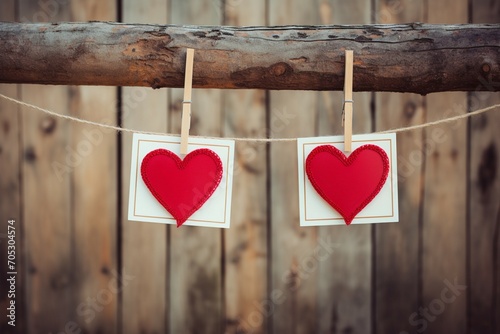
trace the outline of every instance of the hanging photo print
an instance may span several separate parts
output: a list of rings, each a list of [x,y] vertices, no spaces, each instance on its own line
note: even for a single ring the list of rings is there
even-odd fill
[[[180,152],[180,137],[134,134],[132,150],[128,220],[181,225],[229,228],[230,222],[233,165],[234,155],[234,142],[230,140],[220,140],[189,137],[187,154],[183,158]]]
[[[298,138],[299,196],[300,226],[342,225],[393,222],[398,222],[398,209],[396,134],[371,134],[352,136],[352,152],[344,152],[344,136],[305,138]]]

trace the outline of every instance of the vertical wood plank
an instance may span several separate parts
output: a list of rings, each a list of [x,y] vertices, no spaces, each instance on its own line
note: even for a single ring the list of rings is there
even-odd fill
[[[26,315],[24,311],[24,272],[23,246],[24,224],[21,214],[20,146],[20,107],[5,101],[0,101],[0,172],[0,219],[0,282],[0,308],[2,309],[0,321],[0,333],[22,333],[26,331]],[[16,288],[14,300],[16,309],[15,328],[7,323],[12,320],[6,316],[11,312],[6,309],[10,307],[10,298],[8,298],[10,287],[6,284],[9,270],[7,261],[8,257],[8,222],[11,218],[15,220],[15,257],[17,274],[16,279]],[[0,21],[16,21],[15,0],[8,0],[0,2]],[[18,85],[11,85],[1,84],[0,93],[11,97],[18,98]]]
[[[20,198],[21,194],[20,171],[20,108],[12,103],[0,101],[0,171],[0,192],[1,196],[0,205],[0,253],[1,257],[0,268],[0,279],[2,283],[0,287],[0,304],[3,316],[0,320],[0,332],[5,333],[21,333],[25,331],[25,315],[23,311],[24,299],[24,273],[23,244],[24,226],[21,214],[21,205]],[[12,320],[6,316],[11,312],[5,311],[10,305],[11,298],[8,298],[10,288],[6,281],[11,276],[6,273],[13,271],[9,269],[7,261],[8,257],[8,223],[11,219],[15,220],[15,260],[17,273],[16,278],[16,288],[14,301],[16,309],[16,328],[7,324]],[[0,93],[18,99],[18,85],[11,85],[1,84]],[[6,7],[4,12],[0,11],[0,20],[8,19]]]
[[[68,173],[56,174],[52,166],[54,162],[66,167],[67,152],[64,148],[69,147],[69,125],[44,115],[30,113],[28,109],[22,109],[23,156],[23,220],[31,227],[25,230],[27,269],[26,285],[27,291],[28,333],[41,333],[56,332],[64,328],[67,321],[75,315],[73,296],[73,264],[71,244],[72,237],[71,228],[71,217],[70,176]],[[23,101],[63,113],[67,113],[68,99],[67,90],[63,87],[21,86]]]
[[[116,333],[117,323],[118,293],[128,281],[118,281],[116,242],[117,204],[117,132],[103,130],[95,127],[74,123],[71,127],[71,142],[70,147],[81,159],[72,174],[73,234],[74,287],[75,299],[72,308],[76,309],[78,323],[83,331],[98,333]],[[116,124],[116,87],[106,87],[74,86],[70,88],[70,110],[72,115],[97,122]],[[111,21],[116,20],[116,0],[92,0],[83,2],[71,2],[71,21],[83,21],[92,20]]]
[[[318,305],[318,329],[320,333],[371,333],[372,239],[372,225],[352,225],[348,227],[331,226],[327,227],[319,227],[319,237],[337,245],[333,253],[326,260],[319,262]],[[321,6],[322,24],[366,24],[371,22],[371,0],[359,0],[347,2],[340,0],[323,0]],[[343,92],[320,92],[320,107],[318,117],[319,135],[343,134],[341,109],[342,111]],[[370,132],[372,127],[371,116],[371,93],[354,93],[353,134]]]
[[[394,224],[380,225],[375,227],[376,237],[375,252],[375,285],[374,289],[375,305],[375,328],[377,333],[397,333],[404,330],[411,332],[415,331],[415,324],[409,320],[418,310],[419,300],[419,212],[421,203],[422,157],[422,132],[418,130],[397,135],[398,154],[399,222]],[[424,122],[424,98],[415,95],[397,94],[376,94],[376,118],[377,130],[384,130],[404,126],[420,124]],[[396,115],[393,110],[401,110]]]
[[[472,118],[470,122],[470,128],[469,211],[469,283],[469,294],[470,298],[468,306],[469,324],[469,332],[473,334],[486,333],[500,334],[500,165],[499,161],[500,153],[500,135],[497,128],[500,123],[500,115],[496,112]],[[472,23],[498,23],[500,19],[500,1],[474,0],[472,4]],[[491,92],[476,92],[470,94],[470,111],[500,103],[500,94]],[[482,64],[474,64],[478,69],[478,85],[497,85],[500,83],[491,81],[488,65],[498,60],[490,59],[484,59]]]
[[[225,301],[226,333],[267,333],[266,327],[271,310],[267,298],[267,208],[266,145],[242,142],[236,143],[232,207],[231,228],[225,232]],[[223,93],[224,107],[224,135],[231,137],[264,137],[266,133],[266,92],[261,90],[228,90]],[[256,0],[252,1],[225,1],[225,25],[240,26],[266,25],[266,0]]]
[[[28,333],[55,333],[65,330],[66,323],[76,320],[75,299],[74,291],[75,287],[72,239],[72,226],[73,218],[71,186],[74,169],[79,161],[76,154],[72,154],[70,136],[71,123],[38,113],[33,113],[30,109],[22,108],[22,176],[23,182],[22,197],[24,222],[30,227],[25,230],[27,277],[26,275]],[[23,101],[64,114],[69,112],[68,87],[21,85],[21,94]],[[47,9],[30,0],[20,0],[19,5],[20,21],[70,21],[70,12],[67,5]]]
[[[423,204],[422,247],[422,307],[430,314],[421,318],[427,320],[426,333],[466,333],[466,294],[464,289],[451,290],[449,284],[466,285],[466,228],[467,174],[467,122],[460,122],[452,125],[425,129],[425,179]],[[456,115],[465,113],[467,109],[467,93],[451,93],[431,94],[427,96],[427,121],[437,120],[450,113]],[[468,15],[468,1],[443,0],[427,2],[427,20],[431,23],[467,23]],[[449,291],[447,296],[442,291]]]
[[[122,134],[122,231],[123,267],[126,272],[135,277],[133,284],[123,290],[122,321],[122,333],[166,333],[168,317],[168,284],[167,267],[168,263],[167,226],[162,224],[141,223],[128,221],[127,217],[132,134]],[[166,132],[168,124],[168,89],[155,90],[137,87],[123,87],[122,92],[122,126],[130,128],[158,132]],[[165,24],[168,20],[168,0],[149,0],[145,1],[123,0],[123,21],[129,23],[150,23]]]
[[[375,226],[375,244],[374,267],[375,283],[374,287],[375,333],[398,333],[402,331],[415,332],[415,324],[409,319],[418,311],[419,295],[419,215],[421,203],[423,156],[423,148],[422,131],[412,131],[397,135],[398,160],[399,213],[401,219],[398,223]],[[376,131],[423,123],[425,115],[423,98],[415,95],[408,94],[376,93]],[[408,0],[404,1],[377,0],[373,19],[374,23],[386,23],[421,22],[424,18],[424,2]]]
[[[470,226],[469,272],[470,280],[469,324],[471,333],[500,333],[500,269],[499,227],[500,203],[499,199],[500,189],[499,174],[499,155],[500,139],[498,133],[498,126],[500,119],[497,113],[488,113],[471,120],[470,171],[470,196],[469,200]],[[500,96],[496,93],[478,93],[471,94],[471,110],[473,110],[500,103]]]
[[[171,333],[220,333],[223,329],[222,266],[222,231],[218,229],[183,226],[179,228],[172,227],[170,231],[171,235],[170,272],[170,329]],[[194,89],[193,98],[191,125],[190,134],[197,135],[221,136],[221,91]],[[171,6],[170,21],[175,24],[221,25],[223,16],[222,1],[208,0],[173,1]],[[180,133],[180,115],[182,100],[182,89],[174,89],[171,95],[171,132]],[[195,52],[194,73],[197,68]]]
[[[297,165],[289,162],[297,157],[296,143],[273,143],[270,148],[271,208],[271,290],[271,296],[278,296],[271,324],[273,333],[312,333],[317,331],[317,291],[318,263],[314,259],[314,250],[317,245],[317,227],[303,228],[299,227],[297,181]],[[316,132],[316,118],[318,106],[318,93],[307,91],[294,92],[276,91],[270,92],[270,137],[297,137],[314,136]],[[318,1],[309,2],[296,0],[269,1],[269,25],[304,24],[317,24],[320,20],[320,9]]]

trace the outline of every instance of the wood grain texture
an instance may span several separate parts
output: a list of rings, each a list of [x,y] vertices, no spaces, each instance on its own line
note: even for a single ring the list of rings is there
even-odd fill
[[[170,333],[221,333],[223,328],[222,260],[221,262],[223,247],[221,229],[184,226],[177,228],[172,226],[170,230],[171,253],[170,262],[170,319]],[[192,98],[192,113],[190,134],[197,135],[220,136],[222,129],[222,110],[221,92],[216,90],[194,90]],[[172,1],[170,19],[173,24],[191,24],[218,25],[222,23],[222,18],[214,4],[219,5],[220,1],[204,0]],[[180,133],[180,127],[182,103],[182,90],[172,90],[170,111],[171,123],[171,132]],[[199,59],[204,56],[202,50],[196,50],[194,57],[194,76],[198,75],[200,69]],[[194,49],[200,49],[200,45],[194,45]]]
[[[5,316],[0,319],[0,332],[5,333],[22,333],[26,331],[25,327],[26,323],[22,319],[27,318],[23,308],[25,300],[24,292],[25,288],[24,279],[25,275],[23,246],[24,224],[21,214],[20,141],[20,112],[19,107],[3,100],[0,104],[0,123],[2,127],[0,131],[0,183],[1,200],[0,205],[0,254],[3,259],[0,263],[0,279],[2,283],[0,287],[0,308],[4,310],[10,307],[9,284],[5,283],[10,276],[7,272],[17,271],[15,296],[16,316],[16,328],[7,324],[12,320]],[[16,270],[9,270],[8,261],[8,223],[10,219],[15,220],[15,258]],[[0,93],[13,97],[18,99],[18,85],[0,85]],[[0,15],[0,19],[7,19],[6,8],[4,12]],[[8,313],[6,310],[2,314]]]
[[[118,276],[116,235],[117,229],[117,134],[113,131],[103,131],[94,127],[74,123],[71,128],[70,137],[70,148],[79,155],[81,160],[71,173],[73,180],[72,184],[73,226],[73,257],[75,286],[74,290],[77,314],[80,326],[83,331],[95,333],[117,333],[118,293],[128,285],[128,281],[121,282]],[[113,87],[74,87],[69,87],[69,107],[71,115],[98,122],[117,124],[116,110],[117,90]],[[102,20],[115,20],[117,16],[114,0],[93,0],[82,2],[71,2],[71,21]]]
[[[236,143],[231,222],[231,228],[225,232],[225,279],[224,283],[225,295],[225,333],[267,333],[267,325],[271,310],[267,294],[267,261],[268,257],[267,244],[267,208],[268,204],[267,193],[266,144],[260,144],[240,142]],[[266,137],[266,92],[261,90],[229,90],[223,92],[224,122],[224,136],[235,137]],[[253,1],[227,1],[225,5],[225,25],[265,25],[266,0],[255,0]]]
[[[358,91],[388,91],[426,93],[444,91],[467,91],[473,89],[480,69],[467,64],[477,64],[486,57],[493,59],[491,73],[494,80],[500,80],[499,50],[500,32],[498,25],[480,26],[436,26],[416,24],[377,26],[322,26],[260,27],[217,27],[133,25],[94,22],[90,23],[73,23],[24,25],[0,22],[0,52],[5,56],[0,59],[0,82],[15,83],[77,84],[167,87],[183,87],[183,50],[190,47],[200,50],[195,67],[194,87],[207,88],[242,88],[318,90],[340,90],[344,69],[340,58],[346,48],[357,53],[357,71],[354,77],[354,85]],[[200,3],[189,10],[217,16],[211,8],[213,1],[209,4]],[[313,8],[318,11],[318,3]],[[278,7],[285,3],[277,2]],[[310,23],[319,23],[319,19]]]
[[[421,203],[423,139],[421,131],[417,130],[398,135],[397,140],[398,151],[399,223],[375,226],[375,261],[374,265],[375,283],[374,289],[375,307],[375,327],[376,333],[398,333],[404,330],[411,332],[415,331],[415,323],[409,323],[410,316],[418,311],[419,303],[419,211]],[[400,95],[376,94],[376,124],[377,130],[391,129],[400,126],[409,126],[422,123],[425,117],[424,98],[413,95]],[[389,115],[387,110],[397,110],[396,117]]]
[[[398,163],[399,210],[399,222],[394,224],[375,225],[375,244],[374,267],[375,283],[374,287],[375,333],[398,333],[405,331],[413,333],[419,328],[414,322],[410,323],[410,318],[418,312],[419,302],[419,230],[422,183],[423,153],[423,142],[422,131],[412,131],[397,135]],[[425,116],[424,98],[409,94],[397,94],[377,93],[375,105],[376,111],[376,131],[424,123]],[[383,23],[422,21],[424,17],[424,3],[410,0],[398,2],[399,7],[395,7],[392,1],[381,0],[376,2],[375,21]]]
[[[271,218],[271,267],[270,296],[277,296],[270,330],[274,333],[315,333],[318,327],[317,312],[318,261],[314,256],[314,251],[317,246],[317,227],[304,228],[299,226],[298,207],[298,191],[297,166],[293,158],[297,156],[297,143],[271,143],[270,148],[270,156]],[[271,137],[303,137],[315,135],[318,104],[318,92],[289,92],[270,92],[270,107],[269,124]],[[317,1],[307,2],[296,0],[278,1],[269,2],[269,25],[282,25],[291,23],[304,24],[313,24],[319,21],[319,7]]]
[[[466,332],[466,307],[467,301],[465,289],[459,288],[455,291],[450,289],[449,283],[462,285],[466,285],[466,223],[467,183],[463,181],[467,179],[467,123],[462,121],[452,125],[434,127],[425,130],[425,170],[423,206],[422,242],[422,305],[429,313],[426,332],[431,333],[453,332],[458,334]],[[460,115],[467,112],[467,93],[440,93],[427,96],[427,122],[443,118],[443,114]],[[468,19],[468,1],[441,0],[427,3],[427,20],[431,23],[466,23]],[[442,291],[448,291],[447,295]]]
[[[46,115],[29,113],[29,109],[21,108],[22,130],[22,174],[23,184],[22,195],[24,221],[29,228],[25,230],[27,274],[26,278],[27,300],[27,332],[32,333],[44,333],[64,331],[69,321],[75,322],[68,326],[78,326],[81,320],[76,317],[75,283],[73,253],[73,205],[71,192],[74,168],[78,163],[78,157],[70,153],[71,143],[71,124]],[[68,88],[31,85],[22,85],[21,96],[25,101],[66,114],[69,112],[69,101]],[[67,6],[49,15],[33,1],[24,0],[19,2],[19,11],[21,18],[43,18],[49,20],[70,20],[70,12]]]
[[[23,246],[24,224],[21,214],[21,205],[20,144],[20,111],[18,106],[2,101],[0,105],[0,122],[2,126],[0,130],[0,172],[0,254],[1,258],[0,267],[0,307],[3,311],[0,320],[0,332],[7,334],[26,332],[26,322],[22,320],[27,317],[24,311],[25,303],[25,288],[24,279],[25,275]],[[8,222],[11,218],[15,220],[16,247],[15,251],[17,272],[15,297],[16,315],[15,328],[7,323],[12,320],[7,317],[7,308],[11,306],[8,294],[10,289],[9,284],[4,283],[9,277],[6,273],[11,271],[8,266]],[[0,1],[0,21],[15,21],[15,0]],[[19,99],[19,87],[15,85],[0,85],[0,93]]]
[[[122,141],[122,236],[122,260],[124,270],[135,277],[133,283],[123,290],[122,309],[122,331],[129,334],[142,333],[168,333],[168,283],[169,279],[168,268],[168,261],[167,226],[162,224],[154,224],[128,221],[128,206],[130,167],[132,140],[132,134],[122,134]],[[122,92],[122,125],[126,127],[157,132],[168,132],[168,89],[154,90],[141,87],[123,87]],[[164,23],[168,21],[169,0],[150,0],[146,1],[124,0],[122,17],[124,22],[135,22]]]
[[[500,333],[500,208],[499,117],[494,111],[471,119],[468,143],[465,121],[398,135],[400,223],[372,226],[299,228],[296,192],[296,144],[272,143],[267,161],[266,146],[237,142],[232,228],[224,231],[127,221],[131,135],[122,134],[121,153],[117,153],[116,135],[49,117],[0,101],[0,254],[5,254],[7,218],[18,217],[18,246],[17,325],[13,330],[0,318],[0,333],[200,333],[454,333]],[[377,0],[371,13],[369,0],[258,0],[120,1],[0,0],[0,21],[12,21],[17,8],[21,22],[110,20],[120,5],[125,23],[71,23],[26,27],[25,34],[14,35],[39,43],[14,45],[15,54],[7,54],[4,33],[12,27],[0,22],[0,81],[148,86],[122,89],[122,126],[141,130],[179,132],[182,90],[153,90],[148,87],[183,86],[184,48],[202,49],[195,56],[195,87],[244,88],[237,90],[194,90],[192,134],[252,137],[292,137],[341,134],[341,92],[343,83],[344,47],[355,49],[354,90],[430,92],[449,90],[500,91],[499,31],[500,0],[469,0],[473,24],[492,23],[481,28],[448,26],[443,29],[423,24],[396,25],[392,23],[423,21],[453,24],[467,20],[466,1]],[[465,112],[500,103],[499,93],[473,92],[467,101],[464,93],[432,94],[424,98],[416,95],[376,93],[373,106],[370,93],[354,94],[354,133],[412,125]],[[106,123],[116,122],[116,88],[0,85],[0,92],[58,112]],[[448,282],[468,285],[441,313],[439,301]],[[110,290],[119,269],[129,278],[120,298]],[[122,268],[117,267],[117,213],[121,208]],[[320,92],[283,92],[246,91],[245,87],[328,91]],[[358,24],[354,26],[312,26],[262,27],[271,24],[340,24]],[[112,39],[111,45],[88,42],[92,33]],[[320,240],[334,248],[325,261],[314,257],[324,254]],[[5,285],[0,283],[0,307],[5,307]],[[208,24],[213,26],[164,26],[169,20],[177,24]],[[75,46],[56,42],[67,33]],[[4,283],[5,263],[1,260],[0,278]],[[370,21],[390,26],[360,26]],[[218,24],[256,26],[260,27],[222,27]],[[371,107],[375,108],[375,124],[371,124]],[[12,64],[24,69],[9,72]],[[495,38],[482,39],[486,31]],[[120,195],[122,208],[115,206]]]
[[[470,191],[469,200],[469,257],[468,266],[470,279],[468,313],[469,333],[473,334],[486,333],[500,334],[500,165],[499,161],[500,151],[500,135],[498,131],[500,120],[498,113],[489,113],[470,120],[470,152],[469,187]],[[500,0],[491,1],[480,0],[472,2],[472,22],[479,22],[488,23],[499,22],[500,16]],[[476,92],[469,95],[470,110],[494,104],[500,103],[500,94],[488,92],[482,93]],[[498,85],[498,81],[491,80],[487,65],[495,60],[484,59],[482,66],[485,71],[478,77],[480,84],[485,86]]]
[[[331,226],[319,227],[318,237],[336,245],[334,251],[324,260],[319,263],[318,292],[318,333],[371,333],[372,259],[372,248],[371,225],[353,225],[348,227],[338,226]],[[359,0],[348,2],[340,0],[321,1],[322,24],[361,24],[370,23],[371,2],[366,0]],[[343,134],[341,109],[342,110],[343,92],[321,92],[319,101],[318,126],[320,136]],[[371,116],[371,93],[354,93],[353,134],[370,132],[372,127]],[[354,62],[358,61],[355,53]],[[357,65],[352,71],[357,72]]]
[[[59,163],[67,167],[66,158],[71,159],[65,149],[69,146],[69,133],[70,125],[43,115],[22,115],[23,135],[22,141],[23,171],[23,219],[30,227],[25,231],[27,276],[26,283],[27,293],[28,333],[40,333],[57,332],[63,330],[70,319],[75,319],[75,308],[72,248],[72,211],[70,189],[72,176],[68,173],[56,174],[52,163]],[[68,104],[67,87],[43,87],[34,85],[21,87],[21,93],[24,100],[37,105],[66,113]],[[23,108],[21,113],[28,113],[28,110]],[[45,99],[50,96],[50,100]]]
[[[7,334],[14,333],[26,333],[25,310],[25,285],[24,281],[25,273],[23,244],[24,222],[21,215],[21,205],[20,144],[21,127],[20,122],[20,108],[14,104],[3,101],[0,104],[0,154],[0,197],[0,255],[2,259],[0,265],[0,307],[3,311],[2,315],[10,314],[7,310],[10,305],[9,291],[10,287],[6,282],[10,276],[6,273],[14,270],[9,270],[8,257],[8,251],[12,252],[12,249],[8,249],[8,223],[11,219],[15,220],[15,244],[16,284],[15,299],[16,315],[15,328],[7,323],[12,320],[3,315],[0,319],[0,332]],[[9,0],[0,2],[0,21],[15,21],[15,1]],[[0,85],[0,93],[19,99],[19,85]]]

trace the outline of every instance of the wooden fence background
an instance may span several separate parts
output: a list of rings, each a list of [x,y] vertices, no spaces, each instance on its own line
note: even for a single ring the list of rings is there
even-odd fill
[[[371,226],[300,228],[298,222],[295,143],[237,144],[232,222],[230,230],[168,226],[127,221],[131,135],[111,133],[31,112],[0,100],[0,279],[0,333],[455,333],[500,333],[500,130],[500,114],[491,112],[467,121],[398,135],[400,223]],[[140,0],[0,0],[0,20],[29,22],[108,20],[112,21],[208,25],[231,25],[342,24],[419,22],[442,23],[499,23],[500,0]],[[293,137],[340,134],[341,92],[235,91],[195,90],[191,133],[212,136]],[[0,92],[61,113],[142,130],[179,132],[182,91],[177,89],[11,85],[0,85]],[[416,124],[474,110],[500,102],[499,93],[459,93],[420,95],[388,93],[355,93],[355,132],[360,133]],[[17,247],[16,328],[6,324],[7,219],[16,219]],[[486,72],[477,85],[493,85]],[[62,172],[54,172],[54,161],[68,167]],[[446,287],[456,284],[467,286],[453,290]],[[283,112],[294,115],[284,119]]]

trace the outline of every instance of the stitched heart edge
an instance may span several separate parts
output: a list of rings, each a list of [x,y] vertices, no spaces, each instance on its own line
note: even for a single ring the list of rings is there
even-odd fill
[[[306,159],[306,173],[311,183],[318,194],[344,218],[346,225],[350,225],[352,221],[360,211],[366,207],[379,193],[387,180],[389,171],[389,159],[385,151],[379,146],[371,144],[367,144],[362,146],[361,146],[354,151],[347,157],[342,151],[331,145],[321,145],[313,149]],[[350,166],[356,159],[359,154],[366,150],[374,151],[379,154],[382,159],[383,167],[383,175],[373,192],[355,209],[353,214],[349,215],[334,203],[328,199],[325,193],[321,189],[317,181],[312,174],[311,167],[311,162],[318,153],[325,152],[329,153],[337,157],[346,166]]]
[[[213,194],[218,187],[221,181],[223,173],[223,165],[218,155],[213,150],[202,148],[193,151],[186,155],[182,161],[176,154],[169,150],[163,149],[157,149],[150,152],[143,158],[141,165],[141,175],[147,187],[160,204],[173,216],[173,208],[161,198],[161,196],[155,191],[147,174],[146,167],[150,160],[156,156],[160,155],[167,156],[173,159],[177,166],[180,170],[184,169],[192,159],[198,155],[204,155],[210,157],[215,163],[217,168],[216,177],[214,180],[214,187],[195,203],[188,213],[185,219],[182,219],[174,217],[177,223],[177,227],[179,227],[195,212],[200,209]]]

